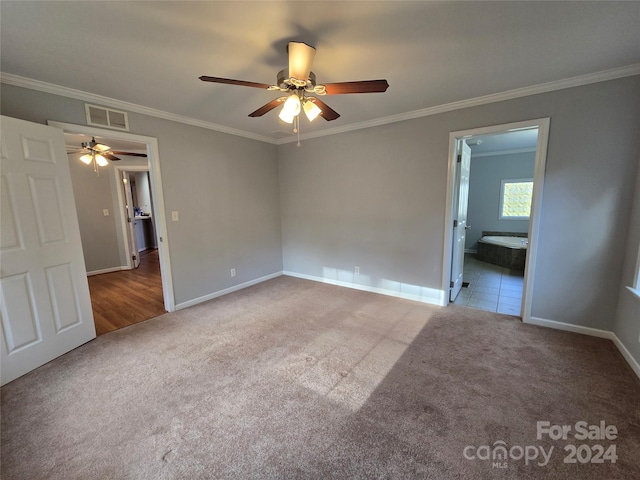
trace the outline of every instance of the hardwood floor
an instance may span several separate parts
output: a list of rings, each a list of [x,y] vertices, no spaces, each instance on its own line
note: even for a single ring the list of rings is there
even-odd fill
[[[88,277],[92,306],[95,322],[97,335],[99,335],[131,325],[160,315],[166,312],[164,305],[158,253],[158,249],[151,249],[140,253],[141,261],[138,269],[96,275]]]

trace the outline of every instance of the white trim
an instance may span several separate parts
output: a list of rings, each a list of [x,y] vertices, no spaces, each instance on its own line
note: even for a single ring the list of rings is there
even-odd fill
[[[250,132],[245,131],[168,112],[112,98],[44,82],[7,73],[0,72],[0,82],[6,84],[34,90],[92,103],[98,106],[119,108],[129,112],[133,112],[212,130],[273,144],[277,143],[274,139]]]
[[[617,68],[521,88],[426,108],[404,113],[309,133],[300,136],[301,140],[316,138],[413,119],[429,116],[461,109],[544,93],[627,77],[640,74],[640,63]],[[297,137],[291,136],[280,139],[275,139],[261,135],[151,108],[140,105],[82,91],[2,72],[0,72],[0,83],[21,87],[90,102],[109,107],[121,108],[129,111],[230,134],[278,145],[297,141]]]
[[[86,273],[87,277],[97,275],[119,271],[127,270],[130,268],[126,266],[117,266],[119,267],[114,267],[88,272]]]
[[[235,292],[243,289],[263,282],[283,275],[283,271],[280,271],[252,280],[215,292],[181,303],[175,305],[175,309],[180,310],[205,302],[227,294]]]
[[[393,290],[342,281],[328,278],[309,275],[288,271],[284,271],[283,275],[334,285],[347,288],[385,295],[439,306],[446,306],[448,303],[448,291],[438,290],[435,295],[426,290],[435,290],[416,286],[406,287],[411,290],[423,291],[418,294]]]
[[[640,299],[640,288],[637,289],[630,286],[625,287],[637,298]]]
[[[602,338],[611,339],[612,341],[615,334],[610,331],[572,324],[530,316],[527,320],[523,319],[523,323],[533,325],[576,333]]]
[[[523,320],[527,320],[531,314],[533,288],[537,251],[539,225],[540,221],[545,169],[550,122],[549,117],[524,121],[454,132],[450,133],[449,140],[448,180],[447,178],[444,235],[444,244],[441,287],[444,292],[448,292],[451,278],[451,264],[453,251],[452,244],[452,236],[455,172],[458,140],[467,136],[485,135],[523,129],[538,128],[538,139],[534,171],[534,186],[531,215],[529,219],[529,243],[525,265],[523,295],[521,314]]]
[[[610,331],[577,325],[534,317],[530,317],[523,323],[549,328],[597,337],[611,340],[618,349],[636,375],[640,378],[640,364],[631,354],[615,333]]]
[[[525,266],[525,279],[524,283],[522,312],[523,320],[527,320],[531,317],[535,271],[535,267],[537,264],[537,257],[539,232],[539,228],[541,220],[543,189],[544,185],[550,123],[550,118],[545,118],[540,120],[538,131],[538,139],[534,167],[534,186],[528,232],[529,241],[527,251]]]
[[[535,147],[531,148],[513,149],[510,150],[496,151],[491,152],[475,153],[472,152],[472,159],[484,157],[489,157],[505,155],[511,155],[525,153],[531,153],[536,151]]]
[[[637,295],[640,296],[640,245],[639,245],[635,271],[633,279],[633,283],[632,286],[628,287],[633,291],[631,292]]]
[[[156,237],[158,241],[159,258],[163,289],[163,293],[165,309],[169,312],[175,311],[175,303],[169,251],[166,217],[160,166],[158,142],[156,138],[114,130],[99,129],[95,127],[71,124],[48,120],[48,125],[57,127],[68,133],[83,134],[89,136],[100,136],[120,140],[142,143],[146,145],[148,160],[148,167],[151,183],[152,197],[155,219]]]
[[[149,165],[126,165],[112,164],[113,166],[114,183],[116,187],[116,201],[118,206],[117,213],[120,222],[120,226],[122,230],[124,239],[124,248],[127,261],[128,269],[132,269],[135,268],[134,262],[132,258],[132,249],[131,251],[132,240],[128,238],[129,236],[129,227],[126,215],[122,207],[126,203],[125,196],[123,192],[122,184],[123,172],[147,172],[150,176],[150,169]],[[137,254],[145,250],[145,248],[141,249],[137,249]]]

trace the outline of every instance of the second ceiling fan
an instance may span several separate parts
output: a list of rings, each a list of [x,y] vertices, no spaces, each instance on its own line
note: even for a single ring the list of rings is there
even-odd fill
[[[315,48],[304,43],[298,42],[289,42],[287,48],[289,60],[288,70],[281,70],[277,76],[277,81],[275,85],[216,77],[206,76],[198,77],[202,81],[252,87],[287,93],[287,95],[276,98],[249,114],[250,117],[259,117],[283,104],[283,108],[279,115],[280,119],[291,124],[296,120],[303,109],[310,122],[318,116],[328,121],[334,120],[340,117],[338,113],[317,97],[309,94],[322,95],[328,95],[385,92],[389,86],[387,81],[383,79],[321,84],[316,83],[316,75],[310,70],[316,52]]]
[[[108,161],[118,161],[122,160],[116,155],[121,155],[139,157],[147,157],[147,154],[133,152],[112,150],[110,146],[96,142],[95,137],[92,137],[91,141],[82,142],[80,147],[68,147],[67,154],[81,153],[80,160],[87,165],[92,165],[95,172],[99,176],[99,167],[104,167],[108,165]]]

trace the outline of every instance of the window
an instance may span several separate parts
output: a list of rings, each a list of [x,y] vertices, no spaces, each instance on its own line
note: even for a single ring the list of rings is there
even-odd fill
[[[533,189],[533,179],[508,179],[501,182],[499,219],[504,220],[524,220],[529,218],[530,214]]]

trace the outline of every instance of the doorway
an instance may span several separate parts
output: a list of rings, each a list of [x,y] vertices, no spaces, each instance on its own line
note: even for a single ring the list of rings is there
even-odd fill
[[[100,206],[99,214],[93,213],[95,218],[112,215],[111,219],[106,218],[102,220],[116,225],[116,233],[112,233],[112,240],[117,243],[118,255],[117,260],[112,260],[108,268],[91,271],[100,275],[90,275],[89,280],[90,284],[100,281],[104,284],[97,289],[106,295],[108,284],[112,287],[122,287],[120,292],[113,292],[111,307],[104,303],[104,297],[97,301],[108,311],[119,305],[129,308],[128,313],[137,312],[148,319],[175,310],[165,218],[165,213],[158,153],[158,147],[156,138],[136,135],[128,133],[49,121],[50,125],[60,128],[67,134],[101,138],[108,144],[107,140],[115,145],[128,144],[123,150],[131,150],[136,144],[146,155],[145,161],[128,161],[126,156],[121,156],[122,161],[110,163],[109,167],[101,169],[100,175],[109,183],[111,191],[111,208],[106,204]],[[144,212],[139,212],[153,214],[153,222],[151,236],[156,240],[154,249],[149,252],[137,252],[129,243],[129,238],[126,233],[129,218],[126,214],[122,181],[117,175],[123,171],[127,171],[134,176],[143,172],[147,177],[149,200]],[[144,277],[137,280],[139,284],[131,283],[132,279],[114,278],[129,273]],[[120,326],[125,326],[135,322],[130,315],[121,314]],[[132,258],[132,251],[141,262],[139,266],[135,264]],[[96,234],[89,237],[98,243],[101,239]],[[151,222],[147,216],[140,215],[142,222]],[[141,313],[148,306],[152,313]],[[77,158],[70,158],[71,162],[77,161]],[[156,293],[150,294],[152,286]],[[87,266],[87,271],[93,270]],[[116,328],[109,327],[107,331]]]
[[[459,290],[463,290],[471,284],[467,279],[472,279],[476,292],[475,302],[469,301],[469,291],[462,294],[468,306],[492,310],[491,303],[496,302],[494,312],[498,310],[498,300],[501,294],[506,302],[502,304],[503,313],[521,316],[525,322],[531,315],[531,299],[543,186],[549,124],[549,118],[534,120],[454,132],[450,133],[449,164],[446,211],[445,242],[443,261],[443,291],[450,293],[449,297],[452,302],[457,298]],[[504,178],[495,192],[494,200],[501,203],[495,207],[497,214],[494,222],[486,219],[475,225],[467,224],[467,211],[469,175],[467,175],[465,192],[464,172],[464,158],[466,153],[469,164],[473,155],[469,146],[477,146],[483,142],[508,144],[509,140],[529,136],[538,134],[532,145],[535,151],[532,178]],[[530,188],[530,215],[525,219],[523,214],[517,212],[512,216],[510,209],[503,210],[503,198],[511,198],[505,195],[505,183],[509,193],[518,188]],[[518,240],[518,244],[503,259],[503,250],[494,252],[492,248],[484,248],[484,240],[481,245],[479,241],[485,231],[490,237],[502,233],[506,236],[529,236]],[[478,245],[497,258],[488,258],[494,263],[479,261],[474,255]],[[510,261],[511,257],[524,263],[522,275],[516,271],[522,267],[501,262]],[[502,151],[510,154],[523,153],[524,149],[503,147]],[[512,254],[526,243],[526,257]],[[472,241],[467,242],[467,232],[474,232]],[[511,233],[522,229],[523,222],[527,233]],[[500,225],[505,232],[493,230]],[[480,287],[482,276],[486,283]],[[465,273],[465,262],[468,268]]]

